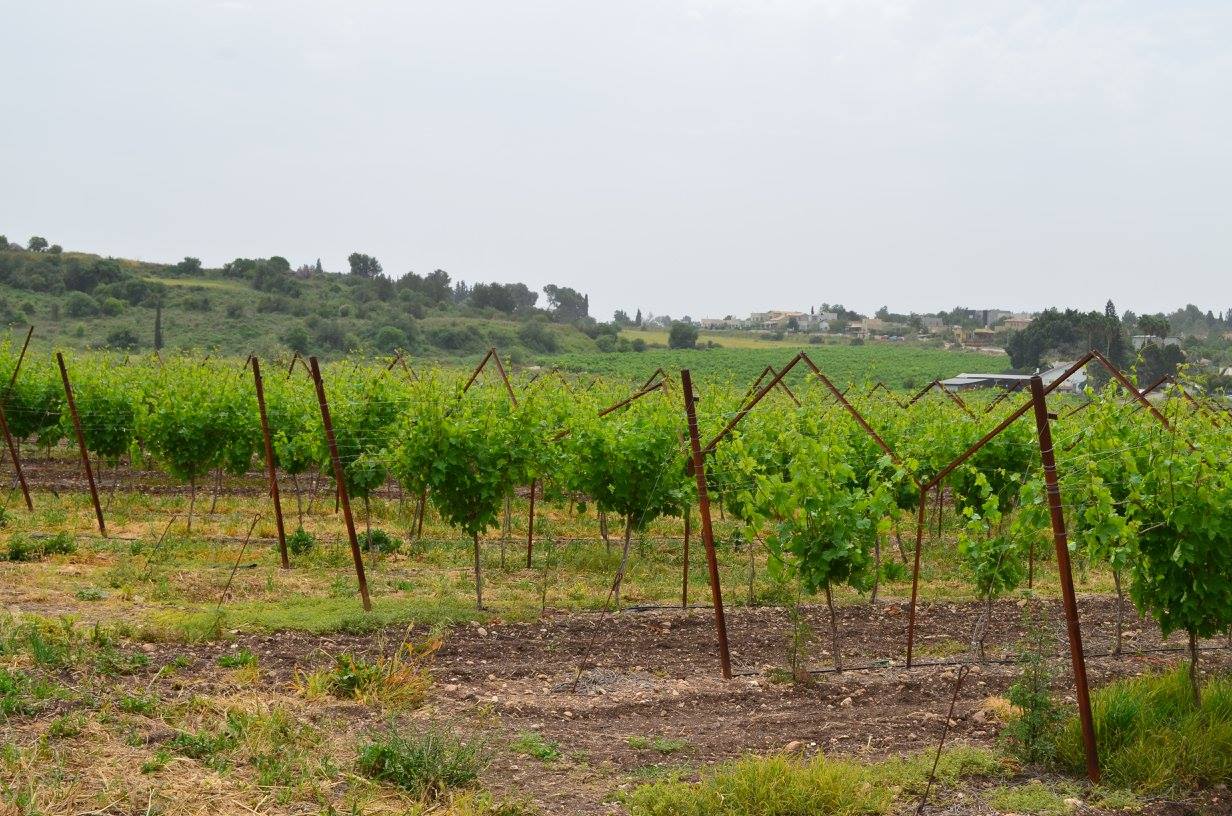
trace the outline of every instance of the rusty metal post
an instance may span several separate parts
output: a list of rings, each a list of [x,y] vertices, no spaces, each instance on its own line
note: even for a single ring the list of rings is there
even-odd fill
[[[926,518],[928,487],[924,486],[920,490],[918,507],[911,596],[909,611],[906,664],[909,669],[912,665],[914,637],[917,606],[919,579],[923,538],[927,522]]]
[[[529,517],[526,558],[527,568],[532,567],[533,544],[534,536],[535,502],[535,496],[537,485],[537,479],[532,479],[530,487],[529,510]]]
[[[362,556],[358,543],[348,492],[345,485],[345,473],[339,454],[327,400],[317,358],[313,355],[310,359],[310,372],[314,382],[335,477],[338,487],[338,495],[343,512],[351,550],[358,580],[363,607],[365,611],[372,611]]]
[[[255,355],[250,358],[253,372],[256,395],[263,437],[264,451],[270,491],[274,509],[282,569],[290,568],[286,539],[284,521],[281,505],[272,440],[269,426],[262,378],[258,359]]]
[[[34,329],[33,324],[29,328],[16,364],[4,393],[2,401],[5,405],[14,387],[20,371],[30,343]]]
[[[62,353],[57,352],[56,357],[61,374],[67,402],[79,448],[83,466],[85,471],[100,533],[103,537],[107,537],[104,517],[97,490],[80,419]]]
[[[683,565],[682,576],[682,609],[687,609],[688,605],[689,556],[690,534],[691,530],[690,525],[691,514],[690,509],[686,507],[684,515]]]
[[[34,508],[27,483],[21,465],[19,456],[15,442],[12,438],[5,414],[2,401],[0,403],[0,429],[3,433],[5,440],[28,510],[32,512]]]
[[[1100,779],[1099,765],[1077,606],[1069,555],[1066,529],[1057,477],[1052,438],[1043,384],[1037,374],[1031,378],[1031,389],[1049,507],[1067,624],[1068,637],[1076,688],[1076,695],[1086,756],[1087,773],[1092,782],[1098,783]]]
[[[722,675],[724,679],[732,679],[725,617],[717,559],[714,544],[704,460],[699,436],[694,393],[689,369],[682,369],[681,377],[691,449],[692,468],[696,478],[702,529],[702,538],[707,557]]]

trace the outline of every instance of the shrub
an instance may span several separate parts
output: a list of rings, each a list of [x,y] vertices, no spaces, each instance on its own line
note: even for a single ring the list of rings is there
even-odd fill
[[[297,556],[304,555],[312,551],[316,544],[316,540],[313,535],[309,533],[301,527],[294,531],[291,535],[287,537],[287,546],[290,553]]]
[[[357,541],[362,550],[377,551],[383,554],[391,554],[400,551],[402,542],[399,538],[392,536],[380,528],[358,534]]]
[[[123,328],[112,331],[108,334],[106,338],[105,344],[107,348],[120,350],[131,351],[136,350],[140,345],[140,341],[134,330],[127,328]]]
[[[430,726],[423,734],[407,738],[394,733],[375,739],[360,750],[358,760],[359,770],[370,778],[400,787],[426,802],[434,802],[449,790],[472,785],[489,760],[485,749],[477,742],[465,743],[449,732]]]
[[[218,665],[223,668],[236,669],[256,665],[258,659],[247,648],[242,648],[233,652],[222,654],[217,660]]]
[[[517,336],[519,341],[530,350],[543,353],[553,353],[558,350],[559,344],[556,334],[546,325],[539,321],[532,321],[524,324],[519,330]]]
[[[406,333],[394,326],[384,326],[376,331],[373,341],[373,346],[379,351],[386,353],[392,353],[398,350],[407,348],[408,343]]]
[[[65,314],[75,318],[90,317],[96,315],[99,310],[98,302],[91,296],[83,292],[75,291],[69,294],[65,301]]]

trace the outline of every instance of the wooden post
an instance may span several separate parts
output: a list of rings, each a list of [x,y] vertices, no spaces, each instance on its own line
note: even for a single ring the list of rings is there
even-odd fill
[[[1041,378],[1037,375],[1032,377],[1030,382],[1054,540],[1065,611],[1069,644],[1076,686],[1076,699],[1080,717],[1088,776],[1094,784],[1100,781],[1099,763],[1080,628],[1061,498],[1058,484],[1052,439],[1044,390]]]
[[[61,374],[67,402],[78,443],[83,466],[87,479],[100,533],[103,537],[107,537],[105,522],[89,457],[83,431],[62,353],[57,352],[56,357]]]
[[[264,451],[271,496],[273,503],[280,551],[281,567],[289,570],[289,557],[287,547],[284,521],[280,499],[280,492],[276,472],[276,467],[270,430],[269,426],[262,378],[258,359],[254,355],[251,359],[254,378],[254,382],[263,436]]]
[[[695,405],[695,398],[689,369],[682,369],[681,375],[687,421],[690,438],[692,469],[696,478],[702,529],[702,538],[707,557],[722,675],[724,679],[732,679],[725,617],[717,559],[714,545],[712,524],[705,472],[705,462],[700,442]]]
[[[310,359],[310,372],[313,379],[318,399],[335,477],[338,488],[337,493],[343,512],[364,610],[371,611],[371,605],[362,556],[358,543],[348,492],[345,486],[345,473],[340,458],[317,358],[313,355]]]

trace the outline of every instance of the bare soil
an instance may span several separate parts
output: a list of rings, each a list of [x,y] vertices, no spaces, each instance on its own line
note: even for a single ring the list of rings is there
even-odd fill
[[[809,683],[772,683],[770,670],[784,667],[789,617],[781,608],[739,608],[727,612],[735,678],[725,681],[720,676],[711,609],[626,611],[615,615],[549,615],[537,623],[458,626],[449,632],[435,662],[436,683],[428,715],[501,742],[531,730],[561,748],[563,759],[547,763],[501,750],[483,782],[496,793],[531,798],[549,815],[623,812],[611,795],[674,765],[691,774],[699,767],[753,753],[797,750],[806,755],[821,751],[870,759],[935,747],[943,729],[959,666],[970,658],[968,653],[921,657],[910,670],[904,664],[907,608],[901,599],[886,599],[873,611],[866,605],[840,608],[844,663],[854,669],[832,672],[826,607],[807,607],[814,673]],[[947,740],[992,746],[999,726],[990,701],[1003,695],[1017,674],[1011,651],[1022,635],[1023,602],[1005,601],[995,605],[987,639],[989,661],[974,663],[959,692]],[[1157,629],[1127,610],[1125,654],[1110,657],[1116,599],[1088,596],[1080,599],[1087,667],[1092,685],[1165,667],[1184,658],[1182,637],[1162,640]],[[310,636],[300,633],[237,636],[233,642],[204,644],[190,650],[196,658],[213,663],[220,652],[244,646],[259,656],[262,670],[274,683],[291,682],[297,671],[324,665],[337,652],[373,653],[395,647],[407,633],[394,630],[371,635]],[[921,605],[917,643],[925,653],[951,651],[966,643],[981,609],[977,604],[934,603]],[[1072,698],[1073,688],[1061,608],[1055,601],[1036,601],[1057,633],[1057,692]],[[1222,812],[1218,791],[1197,802],[1154,802],[1150,813]],[[1232,654],[1223,642],[1210,642],[1202,656],[1207,670],[1232,666]],[[631,737],[679,739],[684,747],[669,755],[628,744]],[[355,716],[375,730],[384,726],[379,716],[356,706]],[[159,646],[154,667],[185,650]],[[944,812],[982,813],[950,801]]]

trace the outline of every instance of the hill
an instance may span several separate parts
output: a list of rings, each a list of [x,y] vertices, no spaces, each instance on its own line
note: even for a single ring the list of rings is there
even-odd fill
[[[318,264],[293,270],[285,258],[237,259],[217,269],[204,268],[192,257],[175,264],[154,263],[65,251],[34,238],[27,249],[0,238],[0,322],[11,328],[34,325],[37,345],[70,348],[90,348],[140,352],[157,348],[207,350],[226,355],[269,355],[291,350],[334,358],[349,353],[387,353],[403,349],[421,357],[445,360],[474,354],[496,345],[516,361],[562,352],[596,352],[596,337],[617,332],[588,318],[588,297],[567,287],[546,286],[547,308],[538,308],[539,295],[522,284],[474,284],[456,282],[440,269],[424,277],[411,273],[395,280],[384,275],[375,259],[357,253],[352,258],[353,273],[325,273]]]

